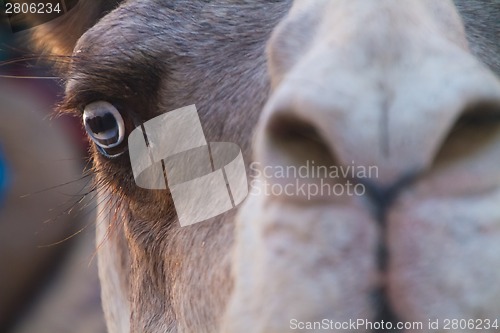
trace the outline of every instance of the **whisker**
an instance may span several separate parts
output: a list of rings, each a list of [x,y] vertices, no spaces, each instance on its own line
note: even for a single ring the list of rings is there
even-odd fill
[[[88,224],[87,224],[76,232],[59,241],[50,244],[44,245],[40,245],[36,247],[38,248],[47,248],[59,245],[71,239],[79,234],[85,230],[91,223],[90,221]]]
[[[4,75],[0,74],[0,78],[15,79],[39,79],[56,80],[60,80],[60,77],[52,77],[34,76],[27,76],[9,75]]]
[[[45,248],[54,246],[59,245],[75,237],[87,229],[94,221],[90,221],[77,231],[61,240],[50,244],[44,245],[39,245],[38,248]],[[103,203],[111,197],[112,193],[110,192],[107,196],[97,203],[95,205],[92,209],[85,211],[85,214],[81,215],[76,214],[75,217],[77,216],[84,217],[90,214],[96,210]],[[88,193],[96,192],[94,196],[89,200],[89,204],[86,205],[87,208],[90,203],[92,203],[97,194],[97,186],[93,186],[92,190]],[[61,213],[58,217],[64,214],[70,214],[71,212],[78,203],[74,203],[76,204],[70,209],[72,210]],[[80,202],[84,200],[85,196],[78,201]],[[98,217],[100,216],[100,212],[97,216]],[[84,209],[82,208],[80,211]],[[108,214],[110,213],[108,210]]]
[[[93,175],[89,173],[90,174],[82,175],[82,177],[75,179],[65,183],[60,184],[41,190],[22,195],[21,194],[20,198],[26,198],[30,196],[46,192],[52,190],[60,188],[64,186],[79,182],[80,181],[89,177]]]

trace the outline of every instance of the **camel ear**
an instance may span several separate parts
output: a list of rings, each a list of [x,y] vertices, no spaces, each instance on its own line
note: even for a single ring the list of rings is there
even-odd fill
[[[83,33],[95,24],[102,17],[117,6],[122,0],[60,0],[58,1],[46,1],[53,4],[54,8],[57,4],[59,13],[55,13],[42,15],[15,15],[10,18],[10,24],[13,32],[18,33],[22,39],[29,39],[30,45],[34,46],[37,52],[43,53],[52,56],[70,56],[77,41]],[[14,3],[19,1],[10,1]]]

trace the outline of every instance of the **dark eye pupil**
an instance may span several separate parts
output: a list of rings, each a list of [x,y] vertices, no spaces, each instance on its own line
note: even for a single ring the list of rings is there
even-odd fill
[[[108,113],[102,116],[97,116],[86,120],[88,126],[91,130],[93,133],[98,134],[111,130],[116,129],[117,127],[117,122],[115,118],[111,113]]]

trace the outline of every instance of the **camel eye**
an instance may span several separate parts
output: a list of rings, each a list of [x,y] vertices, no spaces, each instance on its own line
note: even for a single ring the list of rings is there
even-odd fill
[[[125,126],[124,121],[120,113],[111,103],[103,101],[98,101],[87,105],[84,109],[83,114],[83,120],[86,131],[89,136],[96,145],[102,154],[108,157],[115,157],[120,155],[123,153],[123,149],[116,151],[116,148],[121,145],[124,140],[125,132]]]

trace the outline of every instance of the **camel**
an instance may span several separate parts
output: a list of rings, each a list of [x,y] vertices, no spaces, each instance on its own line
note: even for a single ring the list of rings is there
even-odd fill
[[[97,227],[98,260],[104,310],[110,333],[219,332],[277,333],[299,331],[446,331],[494,330],[500,310],[500,239],[499,178],[500,134],[497,121],[500,104],[500,2],[482,0],[348,0],[312,0],[112,1],[81,0],[69,13],[31,30],[33,39],[44,53],[59,57],[56,65],[65,79],[66,91],[60,110],[81,117],[101,117],[102,121],[86,127],[93,146],[91,152],[99,197]],[[132,173],[127,136],[142,123],[166,113],[195,103],[207,142],[230,142],[239,145],[248,172],[249,194],[239,207],[205,221],[182,227],[179,223],[170,191],[139,188]],[[290,173],[305,166],[329,172],[320,177],[301,177]],[[374,171],[329,177],[332,166],[345,171],[349,166]],[[348,195],[346,184],[359,187]]]

